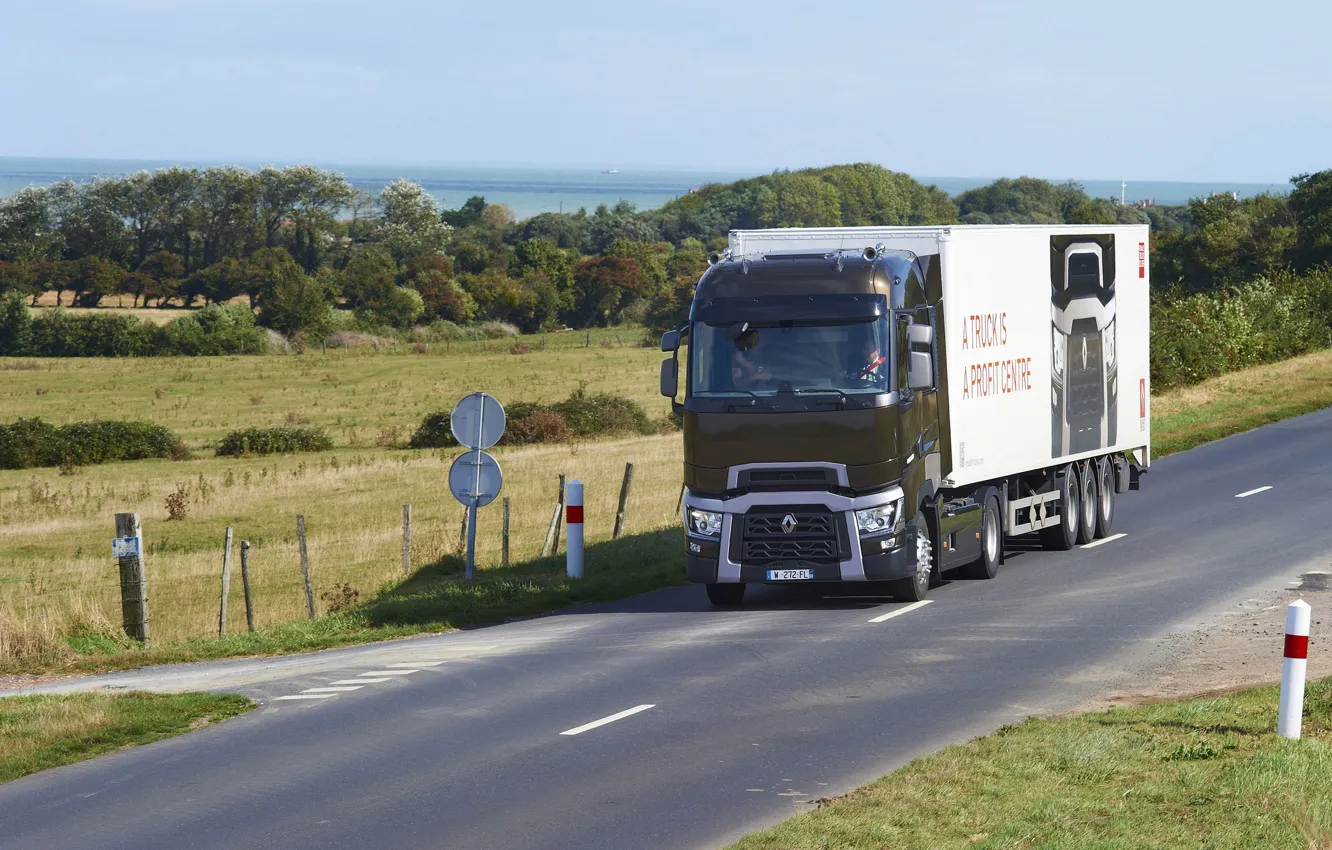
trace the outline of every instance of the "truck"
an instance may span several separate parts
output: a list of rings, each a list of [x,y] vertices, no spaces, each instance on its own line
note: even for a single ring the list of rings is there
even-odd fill
[[[1117,495],[1137,489],[1150,461],[1150,423],[1148,227],[1136,225],[950,225],[899,227],[797,228],[733,231],[696,286],[687,322],[663,334],[660,387],[682,422],[684,450],[683,512],[686,578],[704,585],[714,606],[740,605],[747,585],[868,582],[900,601],[921,601],[949,570],[991,580],[1004,562],[1006,538],[1035,534],[1044,548],[1063,551],[1111,535]],[[1130,399],[1137,389],[1137,405],[1118,403],[1122,386]]]

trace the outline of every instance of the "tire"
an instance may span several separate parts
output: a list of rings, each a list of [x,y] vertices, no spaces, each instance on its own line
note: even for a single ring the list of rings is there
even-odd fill
[[[1099,473],[1097,477],[1097,510],[1095,534],[1097,538],[1109,537],[1112,531],[1116,500],[1116,488],[1114,464],[1110,457],[1104,457],[1097,466]]]
[[[716,606],[737,606],[741,604],[744,596],[746,584],[742,583],[710,583],[706,585],[706,590],[709,601]]]
[[[1002,548],[1002,525],[1000,519],[998,499],[992,495],[986,498],[983,511],[981,534],[981,554],[975,561],[964,566],[960,571],[965,578],[983,580],[993,579],[997,575]]]
[[[1098,465],[1093,461],[1088,461],[1078,467],[1078,481],[1080,488],[1080,503],[1081,513],[1079,517],[1078,542],[1084,545],[1090,543],[1095,539],[1097,516],[1097,489]]]
[[[923,512],[917,514],[914,525],[917,544],[917,563],[915,575],[888,582],[889,593],[899,602],[917,602],[926,599],[931,582],[933,571],[933,552],[928,523]]]
[[[1061,496],[1058,503],[1061,516],[1061,523],[1040,530],[1040,538],[1043,548],[1052,551],[1068,551],[1076,544],[1078,533],[1078,520],[1080,514],[1078,500],[1079,489],[1077,476],[1073,467],[1069,466],[1062,471],[1060,489]]]

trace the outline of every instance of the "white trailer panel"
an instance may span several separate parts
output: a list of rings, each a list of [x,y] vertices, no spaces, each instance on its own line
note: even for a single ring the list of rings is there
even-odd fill
[[[943,420],[953,462],[942,470],[945,481],[956,488],[1111,452],[1133,452],[1139,464],[1148,464],[1150,443],[1149,304],[1148,227],[1144,225],[960,225],[921,227],[802,228],[732,232],[729,239],[732,257],[798,251],[860,250],[881,244],[889,250],[908,250],[922,257],[939,256],[943,297],[936,318],[942,340],[940,374],[945,376],[946,416]]]

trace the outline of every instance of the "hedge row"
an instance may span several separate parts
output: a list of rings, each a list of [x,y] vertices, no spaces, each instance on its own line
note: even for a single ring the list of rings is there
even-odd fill
[[[613,436],[627,434],[653,434],[659,430],[641,405],[631,399],[610,394],[586,394],[579,390],[567,400],[551,405],[521,402],[506,407],[506,431],[500,442],[507,445],[564,442],[580,437]],[[450,429],[450,412],[441,411],[428,414],[408,444],[414,448],[450,447],[458,445]]]
[[[323,430],[315,428],[276,427],[272,428],[251,428],[230,432],[223,439],[215,452],[219,456],[261,455],[324,451],[333,448],[333,441]]]
[[[256,325],[253,313],[242,305],[210,305],[161,326],[114,310],[76,314],[57,308],[34,318],[23,299],[12,295],[0,301],[0,356],[71,357],[105,357],[254,354],[266,351],[266,332]]]
[[[1151,317],[1151,372],[1154,389],[1190,385],[1221,374],[1259,364],[1278,361],[1332,345],[1332,268],[1324,267],[1301,276],[1281,271],[1224,292],[1186,296],[1170,292],[1153,298]]]
[[[177,437],[165,427],[144,422],[120,421],[90,421],[61,426],[53,425],[37,418],[19,420],[9,425],[0,424],[0,469],[17,469],[71,465],[89,465],[115,461],[161,458],[183,459],[188,456],[188,451]]]

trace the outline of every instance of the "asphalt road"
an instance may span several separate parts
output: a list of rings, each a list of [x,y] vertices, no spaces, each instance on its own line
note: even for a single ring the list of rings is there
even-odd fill
[[[1325,563],[1332,548],[1332,410],[1231,438],[1155,463],[1140,492],[1121,495],[1115,529],[1126,536],[1058,555],[1017,541],[996,581],[953,581],[932,591],[930,603],[911,609],[882,599],[824,598],[796,588],[765,589],[740,611],[712,611],[699,587],[674,588],[618,603],[498,627],[288,659],[201,665],[99,678],[97,686],[232,689],[259,698],[264,708],[200,732],[0,785],[0,845],[17,848],[676,848],[713,847],[881,775],[917,756],[1033,715],[1059,711],[1126,681],[1170,650],[1168,636]],[[632,709],[639,710],[594,728],[579,728]]]

